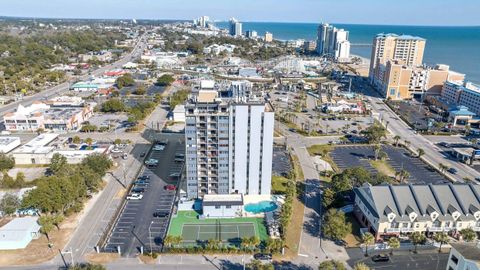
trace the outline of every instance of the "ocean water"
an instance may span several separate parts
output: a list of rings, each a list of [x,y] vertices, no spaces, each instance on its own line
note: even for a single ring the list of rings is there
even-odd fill
[[[478,83],[480,83],[480,26],[464,27],[432,26],[401,26],[379,25],[333,24],[338,28],[343,28],[350,31],[351,53],[357,55],[370,59],[371,50],[371,46],[359,46],[354,44],[370,44],[377,33],[385,33],[408,34],[422,37],[427,40],[424,58],[424,62],[429,65],[440,64],[448,64],[452,70],[466,74],[468,80]],[[278,23],[256,22],[243,22],[243,31],[250,30],[256,30],[259,35],[263,35],[266,31],[272,32],[275,39],[285,40],[300,39],[312,40],[316,39],[316,35],[318,24],[310,23]],[[227,22],[220,22],[215,24],[222,28],[227,28]]]

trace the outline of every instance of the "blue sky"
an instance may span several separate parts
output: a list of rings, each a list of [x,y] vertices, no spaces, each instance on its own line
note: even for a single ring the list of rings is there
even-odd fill
[[[160,19],[192,19],[201,15],[207,15],[216,20],[224,20],[230,17],[235,17],[243,21],[312,22],[325,21],[339,23],[374,24],[417,25],[480,25],[480,5],[479,0],[172,0],[168,1],[164,0],[0,0],[0,15],[7,16],[78,18],[137,18]]]

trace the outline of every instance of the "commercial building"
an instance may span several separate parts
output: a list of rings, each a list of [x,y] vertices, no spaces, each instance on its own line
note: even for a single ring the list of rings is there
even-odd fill
[[[267,42],[272,42],[273,40],[273,34],[269,32],[266,32],[264,36],[264,41]]]
[[[207,28],[209,26],[210,22],[210,18],[207,16],[202,16],[198,18],[199,19],[194,20],[194,25],[195,25],[202,28]]]
[[[207,194],[230,194],[261,195],[270,194],[273,147],[274,112],[269,103],[265,102],[264,97],[257,97],[240,87],[231,87],[231,91],[199,90],[197,94],[190,97],[185,107],[186,111],[186,125],[185,129],[186,151],[187,197],[192,198],[197,198]]]
[[[315,41],[305,41],[304,44],[304,50],[307,52],[312,52],[316,50],[317,46],[317,42]]]
[[[370,63],[369,74],[370,81],[374,84],[383,81],[384,72],[382,72],[381,65],[386,65],[389,60],[400,60],[407,66],[421,66],[422,64],[426,40],[422,38],[408,35],[384,34],[379,34],[373,39],[373,43]]]
[[[106,154],[108,150],[107,148],[93,147],[95,149],[87,150],[88,149],[80,150],[73,150],[69,148],[63,149],[61,148],[64,142],[58,140],[58,134],[48,133],[40,135],[13,151],[11,154],[14,159],[16,164],[23,165],[37,164],[43,165],[50,164],[54,154],[58,153],[66,157],[69,164],[76,164],[81,163],[84,158],[92,154]]]
[[[258,35],[257,31],[253,30],[247,30],[246,33],[246,37],[249,38],[257,38],[258,36]]]
[[[451,243],[451,248],[449,256],[447,263],[446,270],[480,270],[480,243]]]
[[[231,18],[229,22],[229,33],[231,36],[238,37],[242,36],[242,23],[241,23],[237,20],[235,18]]]
[[[215,195],[207,194],[203,196],[202,203],[203,216],[206,218],[232,218],[239,217],[243,216],[243,207],[244,203],[242,194],[222,195]]]
[[[316,45],[318,54],[324,56],[328,56],[340,62],[346,62],[350,60],[350,51],[349,32],[342,29],[338,29],[331,25],[324,23],[318,27],[317,37],[317,41]]]
[[[22,217],[20,218],[16,218],[0,228],[0,250],[10,250],[21,249],[26,248],[29,243],[34,239],[38,239],[41,235],[40,230],[41,226],[37,223],[38,217]]]
[[[477,85],[470,82],[452,81],[446,81],[443,86],[441,94],[442,97],[446,102],[461,106],[466,106],[469,110],[477,115],[480,115],[480,85]]]
[[[185,106],[182,104],[178,104],[180,105],[176,105],[172,113],[173,115],[173,121],[176,122],[185,122]]]
[[[104,50],[102,51],[94,52],[90,52],[86,54],[81,54],[78,56],[80,60],[84,62],[93,61],[109,62],[110,61],[113,59],[113,55],[112,52]]]
[[[0,153],[8,153],[17,147],[20,146],[21,142],[19,137],[0,137]]]
[[[454,81],[463,81],[466,75],[449,70],[449,65],[438,65],[434,67],[422,66],[407,66],[403,60],[388,60],[386,65],[379,65],[378,70],[379,74],[382,74],[375,83],[376,86],[384,96],[393,100],[400,100],[416,98],[421,98],[427,95],[440,95],[443,87],[444,82],[449,80]]]
[[[55,99],[50,102],[51,106],[45,103],[36,101],[32,105],[25,107],[20,104],[15,112],[7,113],[3,116],[6,130],[11,131],[35,131],[39,129],[58,131],[63,131],[76,130],[80,128],[82,123],[88,120],[93,114],[95,103],[91,103],[81,106],[78,100],[73,99],[68,101],[59,99]]]
[[[456,232],[466,228],[472,228],[475,232],[480,232],[480,186],[473,184],[440,184],[418,185],[384,185],[372,186],[367,184],[358,188],[354,188],[355,198],[354,213],[365,230],[371,233],[378,239],[384,236],[406,234],[414,232],[430,233],[435,232]]]

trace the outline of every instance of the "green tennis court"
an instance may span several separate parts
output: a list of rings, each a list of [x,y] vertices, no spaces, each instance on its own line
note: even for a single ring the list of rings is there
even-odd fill
[[[251,237],[257,235],[255,229],[255,223],[223,223],[219,222],[212,224],[183,224],[182,231],[182,238],[185,243],[190,243],[200,241],[205,241],[211,239],[218,239],[224,242],[236,243],[240,242],[242,237]]]

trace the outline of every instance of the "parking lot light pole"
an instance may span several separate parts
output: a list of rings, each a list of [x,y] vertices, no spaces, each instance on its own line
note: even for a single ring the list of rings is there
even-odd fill
[[[151,230],[151,226],[153,223],[153,221],[151,221],[151,222],[148,229],[149,235],[150,251],[151,256],[153,254],[152,247],[152,243]]]

